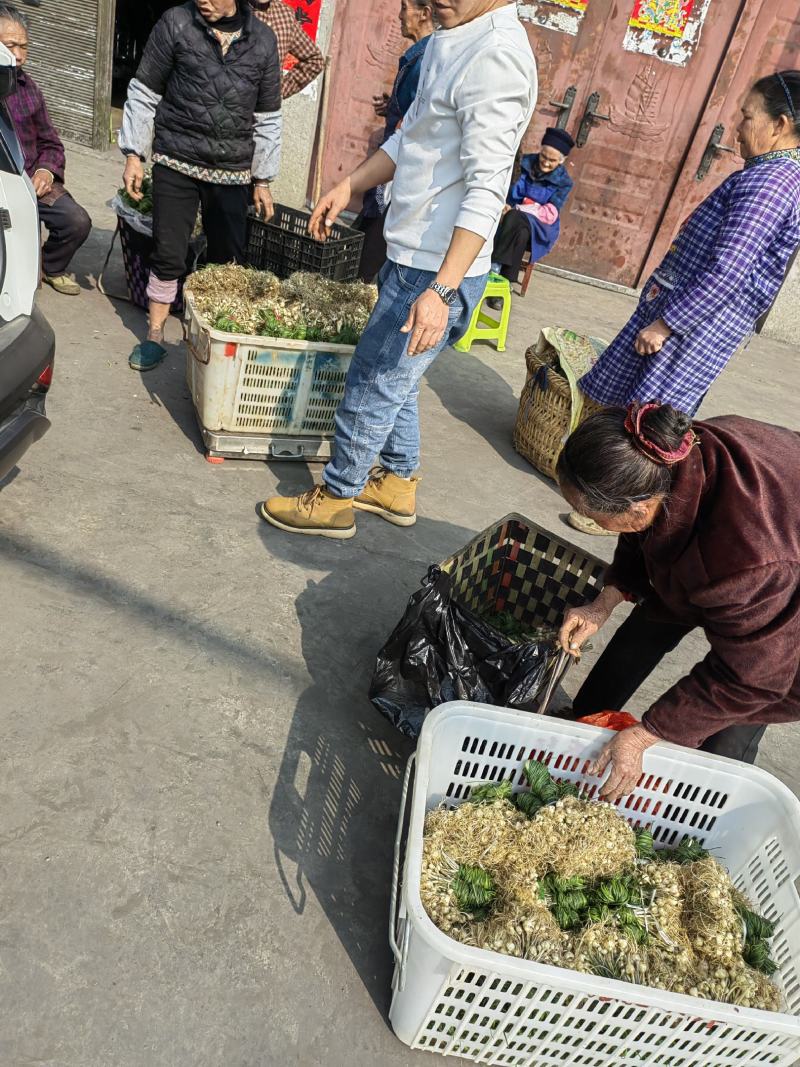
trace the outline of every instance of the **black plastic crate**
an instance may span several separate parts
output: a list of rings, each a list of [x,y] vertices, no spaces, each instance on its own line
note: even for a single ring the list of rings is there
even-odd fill
[[[280,278],[285,278],[298,271],[312,272],[335,281],[351,281],[357,279],[364,234],[343,224],[335,222],[325,243],[318,242],[308,234],[309,214],[283,205],[275,205],[275,214],[268,223],[253,215],[249,216],[247,257],[249,265],[258,269],[271,271]]]

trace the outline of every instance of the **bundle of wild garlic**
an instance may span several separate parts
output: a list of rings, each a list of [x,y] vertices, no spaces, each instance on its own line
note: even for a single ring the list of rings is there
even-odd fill
[[[451,937],[480,948],[699,997],[768,1010],[780,1010],[782,994],[770,979],[776,970],[767,945],[775,930],[774,924],[759,914],[733,885],[725,869],[693,838],[685,837],[677,847],[656,850],[652,832],[646,828],[633,829],[612,805],[581,797],[574,785],[554,780],[545,764],[529,760],[523,769],[529,789],[515,794],[511,780],[475,787],[468,801],[454,809],[438,808],[427,815],[423,847],[421,901],[432,921]]]
[[[207,266],[189,277],[186,286],[200,315],[215,329],[249,335],[350,344],[357,342],[366,325],[377,298],[376,287],[358,282],[334,282],[314,274],[297,273],[282,282],[270,272],[229,264]]]

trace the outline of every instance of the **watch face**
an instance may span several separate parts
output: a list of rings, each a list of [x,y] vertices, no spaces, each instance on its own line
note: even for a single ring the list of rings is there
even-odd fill
[[[454,303],[457,295],[457,291],[442,284],[433,282],[430,286],[446,304],[451,305]]]

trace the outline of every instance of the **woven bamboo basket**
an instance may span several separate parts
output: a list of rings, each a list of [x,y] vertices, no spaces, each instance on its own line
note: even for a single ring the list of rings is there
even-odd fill
[[[542,330],[538,342],[526,351],[527,379],[521,395],[513,439],[515,449],[542,473],[551,478],[555,478],[557,460],[567,436],[581,421],[602,407],[578,391],[577,380],[587,372],[606,346],[605,341],[575,334],[571,331],[548,328]]]

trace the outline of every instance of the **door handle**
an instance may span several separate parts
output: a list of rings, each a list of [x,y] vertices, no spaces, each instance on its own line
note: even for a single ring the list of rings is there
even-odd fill
[[[721,143],[722,136],[725,130],[724,124],[719,124],[714,127],[699,165],[696,174],[696,181],[703,181],[707,175],[712,164],[715,160],[718,153],[729,153],[736,154],[736,149]]]
[[[587,142],[592,129],[597,125],[599,121],[610,121],[611,117],[610,114],[601,114],[596,110],[600,101],[600,95],[597,91],[589,96],[576,138],[576,146],[583,147]]]
[[[556,122],[556,128],[562,129],[566,128],[577,93],[577,86],[569,86],[564,93],[564,97],[562,101],[549,101],[550,105],[560,111],[559,116]]]

